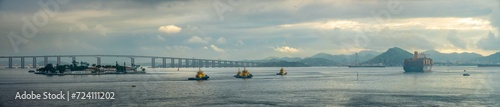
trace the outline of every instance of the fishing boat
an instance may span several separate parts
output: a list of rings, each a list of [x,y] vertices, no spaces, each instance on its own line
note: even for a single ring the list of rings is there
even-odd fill
[[[199,70],[195,76],[195,77],[188,78],[188,80],[206,80],[210,77],[208,75],[204,74],[204,73],[200,68]]]
[[[283,67],[281,68],[279,73],[276,73],[276,75],[286,75],[288,73],[286,71]]]
[[[234,75],[235,78],[251,78],[254,76],[248,72],[250,71],[248,71],[245,67],[242,73],[239,68],[238,71],[237,75]]]

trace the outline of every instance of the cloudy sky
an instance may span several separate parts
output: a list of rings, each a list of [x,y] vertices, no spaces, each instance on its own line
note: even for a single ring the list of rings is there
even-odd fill
[[[151,55],[158,56],[239,60],[244,59],[260,59],[273,56],[280,57],[307,57],[321,52],[333,54],[351,54],[362,50],[384,51],[392,47],[398,47],[411,51],[420,51],[432,49],[445,53],[458,52],[475,52],[483,55],[487,55],[500,51],[500,2],[496,0],[470,0],[464,1],[448,0],[436,1],[426,0],[412,1],[408,0],[398,1],[384,0],[378,1],[356,0],[208,0],[159,1],[153,0],[142,1],[138,0],[100,1],[63,0],[59,1],[53,0],[0,0],[0,56],[13,55],[89,54]]]

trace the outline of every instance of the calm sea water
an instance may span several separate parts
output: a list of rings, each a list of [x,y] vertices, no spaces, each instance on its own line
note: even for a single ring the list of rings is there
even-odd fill
[[[369,68],[323,67],[287,67],[288,75],[284,76],[275,75],[280,69],[276,67],[262,68],[247,68],[255,77],[251,79],[240,79],[232,77],[236,72],[238,68],[202,68],[211,78],[207,81],[190,81],[186,79],[195,75],[197,68],[182,68],[178,71],[172,68],[149,68],[146,74],[109,75],[79,75],[53,76],[37,75],[26,72],[30,69],[0,69],[0,106],[496,106],[500,106],[500,68],[455,67],[434,67],[433,72],[427,73],[404,73],[401,67]],[[103,91],[116,93],[114,100],[14,100],[16,92],[32,91],[36,93],[47,92],[71,92],[80,91],[84,92]],[[472,76],[466,77],[462,76],[463,70],[467,70]]]

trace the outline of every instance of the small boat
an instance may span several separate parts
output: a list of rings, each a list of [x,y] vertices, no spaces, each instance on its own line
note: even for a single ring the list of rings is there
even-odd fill
[[[203,73],[203,70],[202,72],[200,68],[199,70],[195,76],[195,77],[188,78],[188,80],[206,80],[210,77],[209,76]]]
[[[465,69],[464,72],[463,76],[470,76],[470,74],[468,72],[467,73]]]
[[[34,73],[36,71],[34,70],[29,70],[28,72],[30,73]]]
[[[239,68],[238,71],[237,75],[234,75],[235,78],[251,78],[254,76],[248,72],[248,69],[247,71],[245,67],[242,73]]]
[[[463,76],[470,76],[470,74],[468,73],[464,73]]]
[[[280,70],[280,72],[275,75],[286,75],[287,74],[286,70],[282,67]]]

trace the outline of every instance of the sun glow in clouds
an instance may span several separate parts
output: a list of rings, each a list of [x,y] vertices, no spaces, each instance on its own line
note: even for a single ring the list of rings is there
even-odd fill
[[[354,31],[361,30],[364,28],[390,28],[393,30],[419,30],[423,29],[434,30],[438,29],[445,30],[492,30],[493,28],[488,20],[481,19],[477,18],[456,18],[453,17],[449,18],[417,18],[397,19],[393,19],[392,22],[379,24],[380,23],[370,23],[365,21],[366,19],[339,20],[331,20],[324,22],[310,22],[290,24],[285,24],[277,26],[280,28],[292,28],[299,27],[303,28],[326,29],[333,29],[337,28],[345,30],[350,30]]]
[[[286,53],[295,53],[300,51],[298,49],[286,46],[280,46],[282,47],[277,47],[273,49],[276,51]]]

